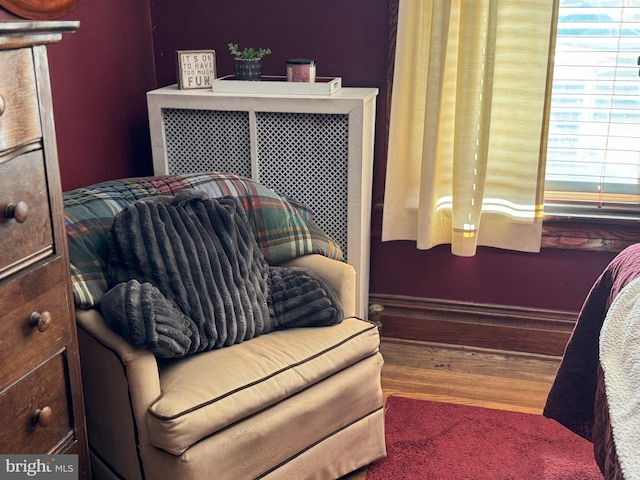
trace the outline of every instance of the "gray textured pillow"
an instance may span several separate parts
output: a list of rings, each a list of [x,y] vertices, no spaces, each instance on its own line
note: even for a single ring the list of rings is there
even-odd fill
[[[157,197],[132,204],[116,215],[111,231],[108,270],[109,290],[102,299],[101,308],[109,324],[136,346],[145,346],[160,357],[176,357],[231,345],[280,328],[307,326],[334,325],[343,319],[343,310],[331,287],[308,270],[294,267],[272,267],[267,264],[256,241],[241,203],[235,197],[209,198],[202,192],[183,190],[175,197]],[[171,319],[171,309],[175,310],[176,317]]]

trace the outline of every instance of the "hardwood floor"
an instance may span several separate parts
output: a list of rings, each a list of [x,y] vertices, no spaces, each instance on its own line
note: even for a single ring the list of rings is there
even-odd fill
[[[383,338],[381,348],[385,361],[382,373],[382,386],[385,399],[391,395],[487,407],[528,413],[541,414],[550,388],[560,361],[559,357],[506,352],[437,344],[415,343]],[[346,477],[342,480],[365,480],[367,469],[362,469]]]

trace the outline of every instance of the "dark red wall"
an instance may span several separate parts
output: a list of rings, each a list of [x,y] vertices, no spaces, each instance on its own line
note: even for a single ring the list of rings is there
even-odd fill
[[[263,59],[263,75],[285,75],[285,59],[295,57],[315,58],[317,62],[317,76],[341,76],[345,86],[360,86],[383,87],[385,82],[388,27],[387,0],[329,0],[321,1],[275,0],[264,1],[240,0],[221,2],[210,2],[203,0],[183,0],[179,2],[152,2],[152,13],[158,82],[162,85],[176,83],[174,50],[214,48],[217,54],[218,76],[233,74],[233,59],[227,48],[228,42],[238,43],[240,47],[271,48],[273,53]]]
[[[569,311],[577,311],[593,283],[602,270],[612,258],[613,254],[551,249],[547,249],[538,254],[511,252],[489,248],[479,248],[477,256],[465,258],[452,255],[448,244],[426,251],[415,250],[414,243],[405,241],[380,243],[379,238],[374,238],[372,243],[371,280],[370,292],[483,303]]]
[[[263,1],[247,0],[221,1],[191,0],[171,1],[143,0],[86,0],[66,19],[81,20],[82,26],[76,34],[66,36],[61,44],[50,47],[51,72],[63,186],[65,190],[113,178],[152,174],[151,166],[145,91],[175,82],[175,49],[216,49],[218,75],[232,74],[232,58],[227,52],[227,43],[234,42],[241,46],[270,47],[274,52],[264,60],[263,74],[284,75],[286,59],[292,57],[316,58],[319,76],[341,76],[345,86],[379,87],[374,180],[374,202],[383,201],[385,158],[384,147],[388,26],[388,0],[327,0],[323,1],[277,0]],[[412,242],[381,242],[374,236],[372,243],[371,270],[371,292],[564,310],[578,310],[593,281],[614,255],[609,254],[555,250],[546,250],[539,254],[528,254],[481,248],[474,258],[453,257],[446,245],[427,251],[416,250]],[[15,17],[0,10],[0,19]]]
[[[384,193],[386,93],[387,49],[389,30],[388,0],[327,0],[320,2],[292,0],[209,2],[202,0],[185,0],[179,2],[152,2],[152,13],[158,86],[175,83],[174,50],[215,48],[217,55],[218,75],[233,74],[232,58],[225,46],[230,42],[253,47],[270,47],[274,52],[263,61],[263,74],[283,75],[287,57],[315,57],[319,76],[341,76],[345,86],[379,87],[377,110],[374,186],[374,202],[382,202]],[[555,250],[546,250],[539,254],[515,253],[481,247],[476,257],[464,258],[452,256],[447,245],[427,251],[418,251],[412,242],[380,242],[376,235],[372,242],[371,271],[371,292],[497,304],[577,311],[594,280],[613,256],[609,254]]]
[[[240,47],[271,48],[273,54],[264,57],[262,71],[263,75],[286,75],[286,59],[300,57],[316,59],[318,77],[341,77],[343,86],[360,87],[377,87],[380,91],[377,101],[378,114],[376,128],[379,133],[375,144],[377,198],[381,198],[384,180],[386,87],[389,20],[387,0],[327,0],[323,1],[271,0],[267,1],[241,0],[222,2],[208,2],[204,0],[182,0],[179,5],[175,2],[152,2],[152,17],[154,28],[154,42],[158,85],[162,86],[176,83],[175,50],[188,49],[216,49],[218,77],[233,74],[233,56],[228,52],[227,43],[238,43]]]
[[[85,0],[79,7],[61,20],[80,20],[80,28],[76,33],[64,35],[62,42],[48,47],[53,100],[63,189],[66,190],[114,178],[152,173],[145,92],[156,87],[154,69],[149,0],[113,0],[105,1]],[[0,9],[0,20],[18,18]]]

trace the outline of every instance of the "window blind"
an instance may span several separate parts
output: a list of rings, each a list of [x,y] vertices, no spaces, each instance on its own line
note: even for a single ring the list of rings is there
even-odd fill
[[[549,121],[545,183],[545,213],[553,215],[590,216],[640,216],[640,0],[611,0],[589,1],[561,0],[558,15],[553,80]]]

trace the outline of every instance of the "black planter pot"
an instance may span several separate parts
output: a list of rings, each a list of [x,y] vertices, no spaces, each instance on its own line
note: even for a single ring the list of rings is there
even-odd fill
[[[261,59],[243,59],[235,58],[235,77],[237,80],[254,81],[261,81]]]

